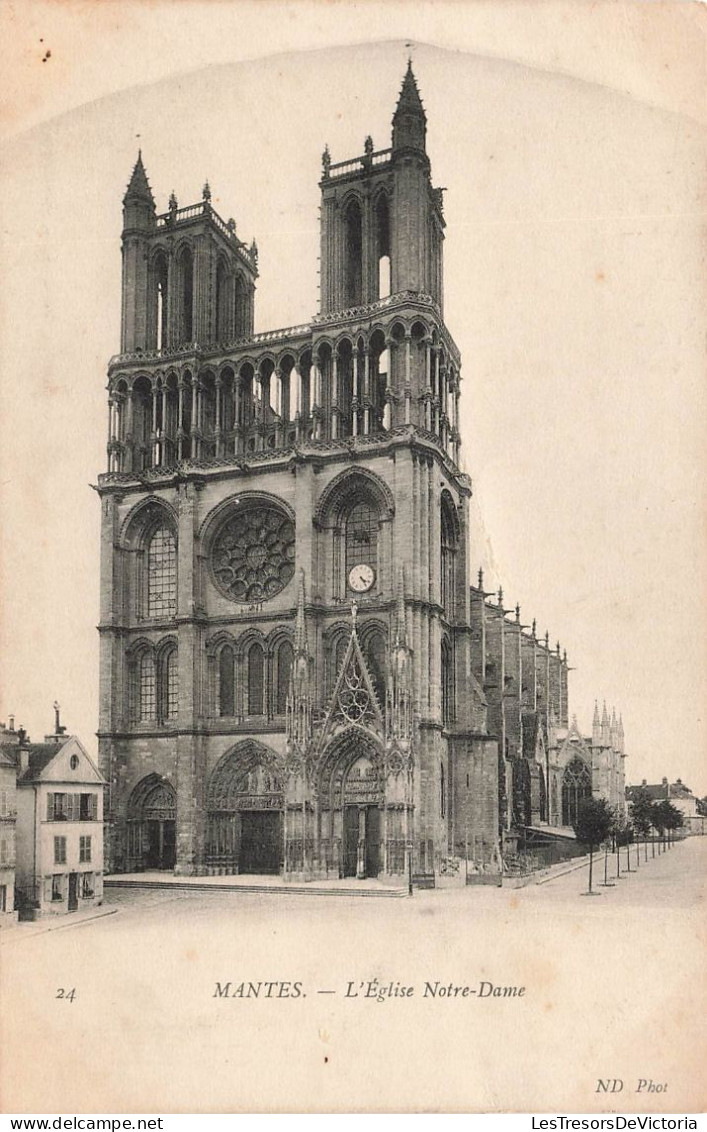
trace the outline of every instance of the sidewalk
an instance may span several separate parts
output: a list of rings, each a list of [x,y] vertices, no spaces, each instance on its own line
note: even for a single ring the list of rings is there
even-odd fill
[[[12,926],[0,929],[0,946],[7,943],[30,938],[53,931],[76,927],[100,918],[116,914],[120,910],[111,906],[100,905],[84,912],[75,912],[58,915],[48,915],[35,921],[16,922]]]

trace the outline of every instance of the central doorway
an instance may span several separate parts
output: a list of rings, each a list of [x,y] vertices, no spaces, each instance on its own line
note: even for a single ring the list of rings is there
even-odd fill
[[[280,812],[266,811],[244,811],[240,813],[241,824],[239,872],[249,874],[279,874],[283,861],[282,828],[282,816]]]
[[[380,871],[380,808],[376,805],[347,805],[344,809],[344,877],[377,877]]]
[[[176,834],[175,823],[173,819],[151,818],[146,821],[146,835],[147,843],[145,853],[145,867],[150,870],[170,870],[174,868],[176,860]]]

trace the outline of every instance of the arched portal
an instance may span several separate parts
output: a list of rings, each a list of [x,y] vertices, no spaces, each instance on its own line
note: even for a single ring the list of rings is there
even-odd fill
[[[384,867],[385,847],[385,783],[382,753],[376,739],[361,727],[350,727],[336,737],[325,751],[320,766],[318,788],[322,827],[322,839],[338,851],[341,876],[362,878],[378,876]]]
[[[279,873],[283,862],[283,841],[282,814],[284,802],[284,786],[281,768],[276,754],[262,744],[250,740],[238,744],[223,756],[212,772],[207,789],[207,829],[206,858],[207,866],[234,873],[263,874]]]
[[[591,775],[586,763],[576,755],[568,764],[563,775],[562,790],[562,825],[567,827],[575,825],[582,801],[592,796]]]
[[[172,784],[160,775],[154,773],[145,777],[136,785],[129,799],[127,813],[127,871],[139,871],[155,869],[170,870],[174,868],[176,859],[176,796]]]

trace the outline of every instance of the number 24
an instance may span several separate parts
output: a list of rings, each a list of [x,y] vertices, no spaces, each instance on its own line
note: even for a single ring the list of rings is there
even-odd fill
[[[73,1003],[76,993],[75,988],[68,989],[61,988],[57,988],[56,999],[60,999],[68,1001]]]

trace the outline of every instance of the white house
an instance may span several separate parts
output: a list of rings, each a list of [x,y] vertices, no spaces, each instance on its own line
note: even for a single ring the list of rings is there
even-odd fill
[[[18,907],[32,908],[41,912],[64,913],[88,908],[103,901],[103,797],[104,779],[78,739],[58,734],[39,744],[25,743],[20,745],[17,785],[17,821],[16,886]]]

